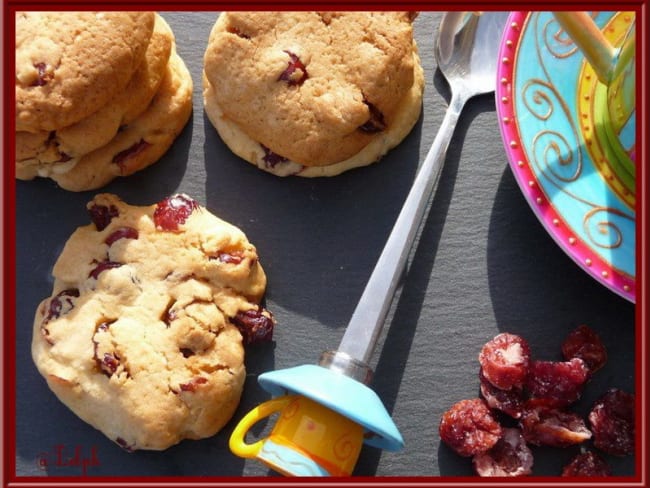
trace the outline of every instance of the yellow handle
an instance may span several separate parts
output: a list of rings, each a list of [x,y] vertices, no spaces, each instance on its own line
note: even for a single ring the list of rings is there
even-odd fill
[[[261,439],[251,444],[246,443],[244,439],[246,434],[254,424],[263,419],[282,409],[294,399],[297,395],[288,395],[272,399],[259,405],[244,416],[234,429],[229,440],[229,445],[230,449],[235,455],[246,458],[255,458],[264,444],[265,439]]]
[[[582,52],[587,60],[593,68],[601,82],[606,85],[610,83],[616,53],[615,49],[598,27],[592,18],[585,12],[580,12],[554,11],[553,14],[558,22],[571,38]]]

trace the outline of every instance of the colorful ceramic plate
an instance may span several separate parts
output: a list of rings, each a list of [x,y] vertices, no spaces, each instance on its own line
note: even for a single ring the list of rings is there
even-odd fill
[[[501,45],[496,95],[496,102],[502,136],[510,164],[521,189],[536,215],[561,248],[583,269],[601,283],[630,301],[635,303],[635,179],[627,167],[616,162],[595,123],[594,102],[597,98],[597,78],[581,53],[548,12],[512,12]],[[614,45],[623,35],[635,15],[623,12],[598,12],[593,18]]]

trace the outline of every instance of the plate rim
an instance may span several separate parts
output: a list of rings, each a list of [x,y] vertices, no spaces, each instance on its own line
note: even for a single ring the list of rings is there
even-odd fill
[[[526,200],[540,222],[559,247],[585,272],[604,286],[632,303],[636,303],[636,288],[635,277],[615,267],[591,249],[591,247],[576,235],[555,206],[551,205],[534,172],[528,168],[530,164],[522,146],[512,98],[513,76],[517,65],[515,55],[521,40],[525,34],[528,22],[535,12],[523,11],[512,11],[509,16],[501,41],[497,66],[497,75],[495,95],[495,102],[499,128],[509,165]]]

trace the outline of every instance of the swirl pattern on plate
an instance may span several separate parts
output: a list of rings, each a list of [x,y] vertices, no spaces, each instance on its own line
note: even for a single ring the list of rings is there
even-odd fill
[[[513,12],[502,41],[496,96],[501,132],[510,163],[518,183],[532,208],[549,233],[569,256],[590,275],[609,288],[630,301],[635,302],[635,221],[634,194],[623,180],[625,176],[602,148],[604,144],[597,138],[591,110],[585,109],[584,96],[590,97],[595,77],[581,52],[548,12]],[[629,13],[600,12],[592,14],[596,24],[610,36],[617,36],[629,21]]]

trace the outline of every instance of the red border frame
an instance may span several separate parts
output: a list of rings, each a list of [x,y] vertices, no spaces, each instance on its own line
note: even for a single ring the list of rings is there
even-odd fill
[[[16,437],[14,392],[16,388],[15,371],[15,298],[15,192],[13,164],[5,164],[14,159],[13,139],[14,121],[7,109],[15,104],[9,69],[15,62],[14,43],[10,40],[15,39],[14,14],[20,8],[31,10],[46,9],[72,10],[94,8],[116,9],[152,8],[159,10],[198,10],[287,9],[302,10],[318,7],[324,9],[425,10],[521,10],[523,6],[529,9],[587,10],[599,6],[611,8],[611,4],[603,0],[572,2],[552,0],[536,4],[499,0],[450,3],[420,0],[403,2],[365,0],[352,3],[336,0],[315,4],[298,0],[221,2],[205,0],[195,0],[183,3],[172,0],[105,1],[91,4],[86,0],[68,0],[64,2],[3,0],[2,13],[3,40],[3,60],[2,135],[4,164],[3,169],[3,184],[0,190],[2,229],[2,280],[0,285],[2,309],[2,404],[3,411],[1,473],[3,487],[110,487],[114,486],[165,487],[195,486],[200,487],[239,486],[405,486],[469,487],[504,486],[641,487],[647,486],[647,375],[648,367],[646,354],[648,337],[646,327],[650,325],[647,309],[648,235],[648,182],[650,172],[642,169],[637,180],[637,264],[636,347],[637,369],[635,391],[637,402],[637,438],[636,477],[612,478],[612,482],[552,477],[539,477],[495,481],[473,477],[446,478],[442,477],[359,477],[338,479],[282,478],[128,477],[58,478],[18,477],[15,473],[15,441]],[[637,48],[641,69],[637,70],[637,97],[639,101],[637,127],[640,161],[647,165],[648,154],[644,136],[647,132],[647,61],[646,57],[648,14],[646,0],[617,4],[620,9],[637,10],[637,29],[641,36]]]

